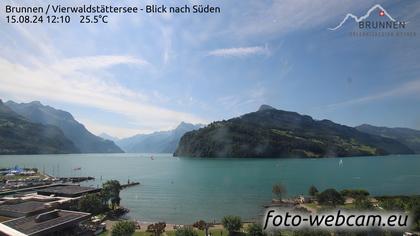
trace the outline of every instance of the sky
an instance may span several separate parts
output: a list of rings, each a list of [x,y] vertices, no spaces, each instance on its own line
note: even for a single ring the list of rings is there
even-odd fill
[[[268,104],[279,109],[293,111],[351,126],[367,123],[380,126],[420,128],[420,34],[413,37],[351,37],[348,33],[357,29],[357,24],[351,18],[335,31],[327,29],[337,26],[349,12],[360,17],[376,4],[380,4],[394,19],[408,22],[406,31],[420,33],[420,1],[388,0],[285,0],[267,1],[238,0],[226,1],[217,0],[175,1],[61,1],[57,0],[21,1],[0,1],[0,99],[21,102],[40,101],[44,104],[68,111],[94,134],[106,133],[120,138],[142,133],[172,129],[183,121],[193,123],[209,123],[213,121],[227,119],[257,110],[261,104]],[[78,24],[78,15],[72,15],[72,24],[6,24],[5,6],[9,4],[45,6],[49,3],[73,6],[90,3],[138,6],[142,7],[146,4],[163,4],[178,6],[198,4],[209,4],[221,7],[221,14],[152,14],[110,15],[108,24]],[[370,16],[369,20],[382,20],[376,9]]]

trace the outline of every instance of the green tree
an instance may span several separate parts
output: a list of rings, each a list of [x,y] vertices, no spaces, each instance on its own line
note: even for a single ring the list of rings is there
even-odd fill
[[[277,197],[280,201],[284,195],[285,195],[287,191],[286,192],[286,188],[283,184],[279,183],[274,185],[273,185],[272,189],[272,193],[276,196],[277,196]]]
[[[193,228],[194,227],[200,230],[205,230],[205,236],[209,235],[208,234],[208,230],[210,226],[211,228],[211,224],[204,221],[204,220],[200,220],[196,222],[193,224]]]
[[[159,222],[154,224],[148,225],[148,226],[146,231],[152,233],[156,236],[160,236],[163,232],[165,232],[166,223],[164,222]]]
[[[247,234],[250,236],[265,236],[267,235],[263,230],[262,226],[260,224],[252,223],[253,224],[249,224],[247,228]]]
[[[368,191],[361,189],[345,189],[341,191],[340,192],[340,193],[342,196],[355,198],[361,198],[366,197],[370,195]]]
[[[130,236],[134,234],[136,227],[135,223],[132,221],[120,221],[118,222],[112,226],[111,235],[114,236]]]
[[[231,235],[236,232],[240,230],[242,227],[242,221],[240,217],[238,216],[224,216],[222,220],[222,224],[224,227],[229,233],[229,235]]]
[[[78,209],[81,211],[90,213],[94,214],[98,214],[102,212],[103,212],[106,207],[107,206],[104,206],[101,198],[96,194],[89,194],[84,196],[79,200],[78,205]]]
[[[414,206],[411,210],[412,217],[414,225],[414,228],[418,230],[420,230],[420,205],[415,205],[417,206]]]
[[[302,230],[294,231],[293,234],[295,236],[329,236],[332,234],[327,231],[319,230],[304,229],[306,230]]]
[[[175,232],[175,236],[198,236],[198,233],[192,228],[194,227],[187,226],[183,226],[185,227],[178,228]]]
[[[113,209],[120,204],[120,199],[119,195],[122,188],[118,180],[109,180],[102,185],[101,195],[105,204],[108,204],[109,201],[111,201],[111,208]]]
[[[310,196],[314,196],[313,197],[317,195],[319,191],[318,190],[313,184],[312,187],[311,185],[308,191],[308,193]]]
[[[405,205],[403,201],[400,199],[396,199],[390,198],[392,199],[386,199],[382,200],[379,204],[379,206],[386,210],[393,211],[402,211],[405,209]]]
[[[333,206],[340,205],[344,204],[344,199],[341,194],[334,189],[328,189],[318,194],[317,199],[320,204],[327,205],[331,205]]]
[[[374,208],[374,207],[369,198],[365,197],[359,197],[355,199],[354,204],[355,208],[361,210],[370,210]]]

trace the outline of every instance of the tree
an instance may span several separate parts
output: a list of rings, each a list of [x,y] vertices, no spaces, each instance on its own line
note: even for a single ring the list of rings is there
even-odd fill
[[[249,236],[265,236],[267,235],[263,230],[261,225],[260,224],[252,223],[253,224],[249,224],[247,228],[247,232]]]
[[[363,210],[370,210],[374,208],[373,204],[370,201],[367,197],[357,197],[354,203],[356,209]]]
[[[273,185],[272,189],[272,193],[276,195],[279,200],[281,200],[283,195],[287,194],[286,193],[286,189],[284,185],[280,183]]]
[[[111,203],[112,209],[115,209],[116,206],[120,206],[120,204],[121,198],[118,196],[114,197],[116,198],[111,198]]]
[[[231,235],[235,232],[239,231],[242,227],[242,221],[240,217],[238,216],[224,216],[222,220],[222,225],[223,225],[225,229],[229,231],[229,235]]]
[[[100,197],[96,194],[89,194],[84,196],[79,200],[78,205],[78,209],[81,211],[90,213],[94,214],[98,214],[102,212],[107,207],[105,206],[104,206],[102,201]]]
[[[361,189],[345,189],[339,192],[343,196],[355,198],[366,197],[370,195],[368,191]]]
[[[192,227],[188,226],[183,226],[185,227],[178,228],[175,232],[175,236],[198,236],[198,234]]]
[[[331,205],[333,206],[340,205],[344,204],[344,199],[341,194],[334,189],[328,189],[318,194],[317,199],[320,204],[327,205]]]
[[[391,211],[403,211],[405,208],[405,206],[404,202],[400,199],[396,199],[390,198],[392,199],[386,199],[382,200],[379,204],[383,209]]]
[[[205,236],[209,235],[208,234],[208,230],[210,226],[211,228],[211,224],[210,223],[206,223],[204,220],[200,220],[196,222],[193,224],[193,228],[194,227],[200,230],[205,230]]]
[[[148,226],[146,231],[152,233],[156,236],[160,236],[164,231],[165,233],[166,223],[164,222],[159,222],[154,224],[148,225]]]
[[[299,230],[294,232],[293,235],[296,236],[330,236],[331,234],[330,232],[321,230],[317,230],[306,229],[302,230]]]
[[[101,195],[105,204],[108,204],[109,201],[111,201],[111,208],[113,209],[120,204],[120,199],[119,194],[122,188],[118,180],[109,180],[102,185]]]
[[[417,230],[420,229],[420,205],[415,205],[417,206],[414,206],[411,210],[412,217],[414,225],[414,226]]]
[[[111,235],[114,236],[130,236],[134,233],[136,228],[136,224],[132,221],[120,221],[118,222],[112,226]]]
[[[311,185],[308,191],[309,195],[314,197],[315,196],[317,195],[319,191],[318,190],[313,184],[312,187]]]

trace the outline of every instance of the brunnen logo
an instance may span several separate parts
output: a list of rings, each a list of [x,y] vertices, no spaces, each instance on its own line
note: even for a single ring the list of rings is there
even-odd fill
[[[374,36],[372,37],[381,36],[416,36],[416,32],[409,32],[406,30],[408,22],[402,21],[397,20],[393,17],[380,5],[376,4],[367,11],[365,15],[358,17],[353,14],[348,13],[342,21],[336,26],[332,28],[328,28],[329,30],[334,31],[339,30],[349,19],[353,19],[357,24],[359,30],[350,33],[351,36]],[[378,14],[380,20],[369,20],[371,14]]]

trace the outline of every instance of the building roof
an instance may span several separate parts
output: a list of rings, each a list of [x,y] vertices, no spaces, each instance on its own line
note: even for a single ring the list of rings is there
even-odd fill
[[[63,197],[78,197],[86,194],[98,192],[101,190],[97,188],[86,187],[75,185],[59,185],[61,186],[56,186],[38,190],[36,194],[43,195],[53,195]]]
[[[74,226],[87,219],[91,216],[89,213],[71,211],[61,210],[52,211],[32,216],[19,218],[0,223],[0,232],[13,235],[42,235],[54,232],[57,232],[65,228]]]
[[[7,203],[0,205],[0,215],[4,216],[15,217],[27,216],[27,215],[39,213],[48,210],[48,208],[45,204],[46,202],[37,201],[33,201],[29,200],[30,201],[26,201],[13,204],[7,204]]]

